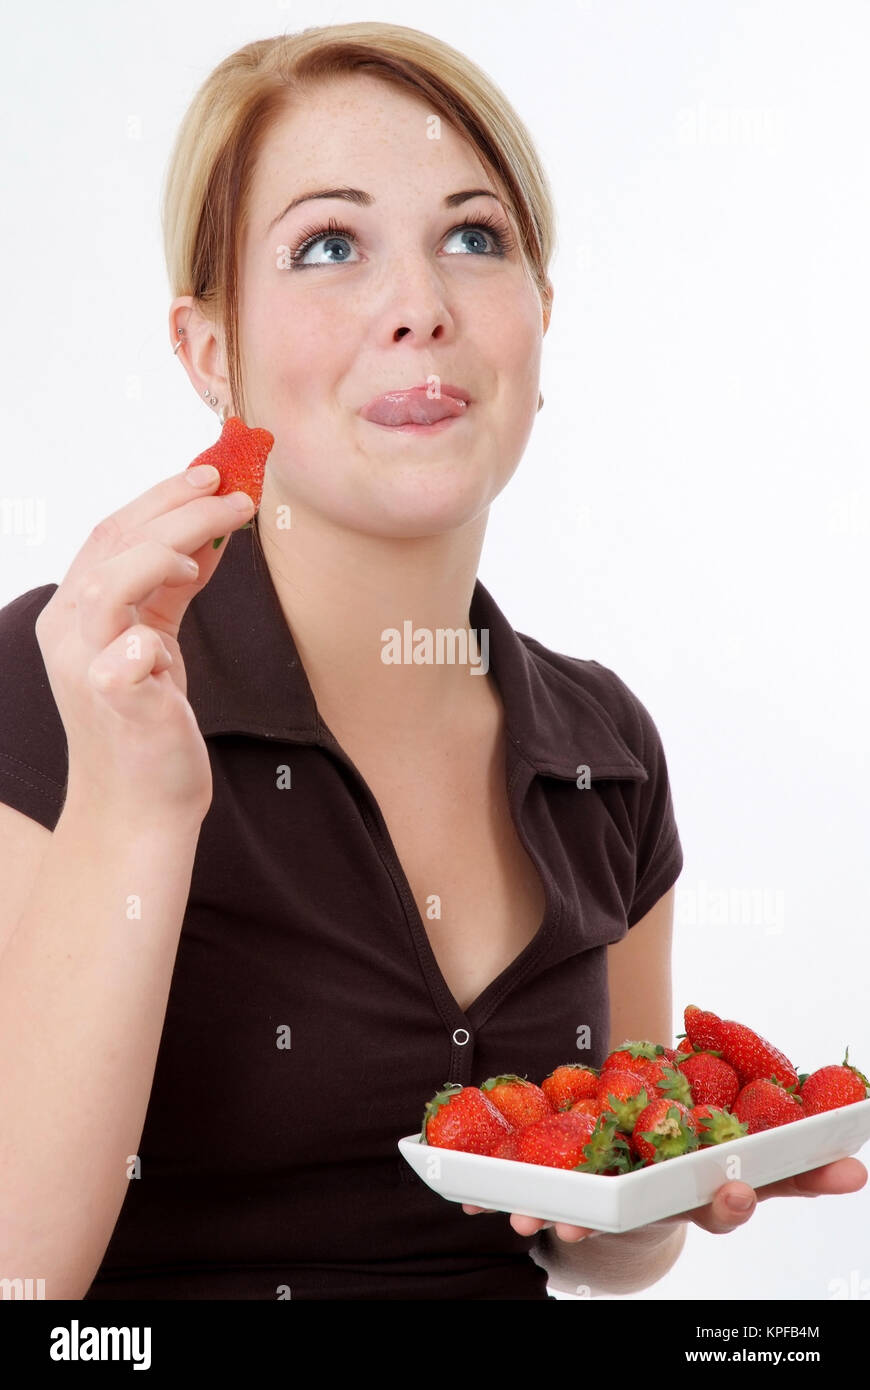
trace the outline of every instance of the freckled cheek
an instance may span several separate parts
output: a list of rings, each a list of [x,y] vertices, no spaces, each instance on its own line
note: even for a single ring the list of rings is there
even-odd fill
[[[305,380],[311,385],[317,384],[343,355],[344,338],[337,323],[333,324],[328,316],[294,313],[282,318],[277,316],[273,306],[249,324],[250,356],[260,374],[294,387]]]
[[[522,410],[527,398],[533,397],[536,406],[541,352],[540,336],[526,316],[504,324],[499,340],[500,348],[498,365],[504,384],[505,392],[514,398],[513,402],[517,409]]]

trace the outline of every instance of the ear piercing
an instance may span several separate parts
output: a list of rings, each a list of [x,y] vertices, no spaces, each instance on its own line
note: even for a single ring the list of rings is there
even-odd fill
[[[207,386],[203,391],[203,395],[212,409],[218,405],[218,400],[216,396],[212,395]],[[185,329],[180,326],[177,330],[178,341],[172,350],[175,355],[182,345],[182,340],[185,335]],[[228,415],[228,408],[224,405],[218,414],[222,424],[223,424]]]

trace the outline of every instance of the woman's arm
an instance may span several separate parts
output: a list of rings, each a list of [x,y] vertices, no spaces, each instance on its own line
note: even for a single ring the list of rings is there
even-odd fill
[[[589,1297],[631,1293],[647,1288],[662,1278],[675,1264],[685,1245],[687,1222],[676,1224],[653,1224],[622,1234],[596,1233],[574,1243],[555,1238],[553,1229],[541,1230],[529,1252],[534,1260],[548,1272],[548,1286],[559,1292]]]
[[[510,1221],[519,1234],[538,1236],[529,1253],[550,1274],[552,1286],[562,1292],[588,1292],[588,1296],[634,1292],[648,1287],[663,1277],[678,1259],[684,1247],[688,1222],[673,1218],[620,1234],[596,1232],[582,1237],[582,1227],[542,1227],[541,1221],[514,1213]],[[673,1028],[672,1009],[671,952],[675,895],[673,885],[620,941],[609,946],[607,958],[610,1025],[606,1048],[607,1053],[628,1040],[648,1040],[669,1045]],[[478,1209],[465,1205],[463,1209],[473,1214]]]
[[[48,1299],[82,1299],[105,1254],[130,1183],[130,1158],[137,1153],[151,1090],[200,829],[199,822],[165,820],[153,829],[133,827],[114,807],[83,800],[70,791],[43,859],[36,885],[0,956],[0,1278],[44,1277]],[[141,900],[141,912],[131,918],[128,911],[133,893]]]
[[[810,1197],[851,1193],[860,1190],[868,1180],[867,1168],[856,1158],[850,1156],[755,1189],[738,1180],[724,1181],[709,1204],[622,1234],[591,1232],[586,1228],[558,1223],[553,1226],[514,1212],[509,1220],[518,1234],[537,1237],[529,1253],[548,1272],[554,1290],[589,1296],[631,1293],[651,1286],[672,1268],[684,1247],[687,1224],[693,1224],[712,1234],[729,1234],[750,1220],[759,1203],[774,1197]],[[631,1038],[663,1041],[671,1036],[671,987],[670,958],[674,892],[673,888],[641,919],[623,940],[609,947],[608,961],[611,1008],[610,1049]]]
[[[530,1254],[552,1275],[552,1286],[561,1292],[582,1292],[585,1285],[591,1296],[632,1292],[644,1289],[661,1279],[674,1265],[685,1245],[687,1222],[654,1224],[622,1234],[595,1233],[576,1243],[560,1239],[552,1229],[541,1230]],[[670,1046],[673,1026],[671,960],[675,891],[673,885],[621,941],[609,946],[607,958],[610,1007],[610,1029],[607,1050],[612,1050],[625,1041],[646,1039]]]

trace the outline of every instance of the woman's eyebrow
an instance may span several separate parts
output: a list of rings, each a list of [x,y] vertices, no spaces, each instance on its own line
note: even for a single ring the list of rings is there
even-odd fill
[[[267,235],[291,210],[304,202],[321,199],[342,199],[363,207],[369,206],[376,201],[371,194],[351,187],[334,188],[306,192],[294,199],[272,220],[267,229]],[[451,209],[474,197],[482,196],[491,197],[501,204],[501,200],[493,190],[485,188],[478,188],[446,195],[443,204],[446,209]]]

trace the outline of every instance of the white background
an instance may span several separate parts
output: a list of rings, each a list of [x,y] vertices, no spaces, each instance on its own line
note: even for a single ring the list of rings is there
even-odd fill
[[[558,216],[554,314],[544,347],[543,408],[518,471],[493,508],[479,575],[516,628],[559,650],[613,667],[650,709],[664,740],[686,864],[678,887],[674,974],[675,1034],[689,1001],[756,1027],[805,1071],[844,1058],[870,1068],[868,881],[867,557],[870,522],[868,483],[870,4],[858,0],[673,3],[632,0],[537,4],[462,2],[305,5],[212,0],[4,7],[2,440],[0,602],[60,578],[94,523],[214,442],[217,423],[170,352],[158,201],[172,137],[194,91],[219,60],[247,41],[313,25],[374,18],[419,27],[462,49],[501,86],[530,128],[553,184]],[[693,1228],[673,1271],[635,1299],[709,1299],[870,1297],[870,1184],[856,1195],[763,1202],[746,1227],[724,1238]]]

